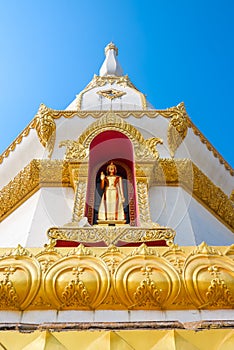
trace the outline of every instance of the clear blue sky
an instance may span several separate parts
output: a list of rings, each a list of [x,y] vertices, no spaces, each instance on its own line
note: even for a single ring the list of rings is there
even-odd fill
[[[138,88],[147,95],[148,100],[157,108],[166,108],[184,101],[191,119],[201,131],[230,164],[234,166],[233,124],[234,76],[233,72],[234,56],[234,1],[230,0],[160,0],[148,1],[120,0],[116,1],[102,0],[96,1],[82,0],[0,0],[0,154],[5,149],[33,118],[41,102],[54,109],[64,109],[87,84],[95,73],[97,74],[104,58],[104,48],[112,39],[119,49],[119,60],[125,72]]]

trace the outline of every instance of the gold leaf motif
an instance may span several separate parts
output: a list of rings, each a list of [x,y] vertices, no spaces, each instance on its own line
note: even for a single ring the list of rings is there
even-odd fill
[[[13,273],[17,270],[12,266],[9,267],[4,269],[4,280],[0,280],[0,309],[4,309],[19,308],[19,299],[15,289],[11,280],[10,279],[10,275],[15,274]]]
[[[234,305],[234,286],[232,282],[234,278],[234,262],[226,256],[216,249],[209,247],[203,243],[189,255],[184,264],[183,278],[184,280],[185,292],[188,296],[191,302],[198,308],[232,308]]]
[[[76,308],[80,306],[89,306],[90,304],[90,297],[85,285],[81,279],[80,281],[80,275],[84,272],[84,268],[80,267],[76,267],[78,268],[73,268],[73,274],[75,275],[75,279],[70,281],[68,285],[67,285],[62,293],[62,301],[63,299],[62,308],[69,306],[70,308],[71,306]]]
[[[151,280],[150,276],[152,273],[152,268],[149,266],[144,266],[146,267],[142,267],[141,271],[143,275],[146,275],[146,279],[143,280],[137,288],[135,293],[133,294],[133,298],[135,302],[130,308],[133,308],[137,306],[142,307],[146,307],[157,306],[161,307],[161,299],[160,295],[161,291],[157,289],[155,282]]]
[[[219,269],[217,266],[209,266],[208,270],[214,277],[211,281],[206,294],[207,303],[206,304],[201,306],[201,308],[207,307],[209,304],[209,306],[221,308],[227,305],[233,305],[234,307],[234,299],[224,280],[220,278],[220,274]]]

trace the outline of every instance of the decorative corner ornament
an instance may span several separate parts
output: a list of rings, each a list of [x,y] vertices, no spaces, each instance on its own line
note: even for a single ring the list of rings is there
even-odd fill
[[[123,95],[127,95],[125,94],[127,93],[119,90],[112,89],[108,89],[110,90],[100,90],[96,92],[99,95],[103,97],[111,100],[122,97]]]
[[[49,109],[43,104],[41,104],[37,113],[35,117],[36,121],[35,129],[36,129],[39,139],[41,143],[44,147],[48,149],[49,154],[48,154],[50,159],[51,156],[53,151],[54,146],[55,138],[56,125],[53,118],[49,113]]]
[[[183,102],[174,107],[173,110],[173,114],[168,127],[167,138],[171,157],[174,158],[175,153],[178,148],[185,138],[187,134],[188,126],[187,117],[188,119],[187,113],[185,109],[184,103]]]

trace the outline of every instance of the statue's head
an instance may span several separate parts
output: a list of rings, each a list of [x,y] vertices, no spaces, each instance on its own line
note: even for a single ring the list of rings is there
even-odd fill
[[[111,161],[112,162],[108,165],[106,170],[108,175],[116,175],[117,173],[117,169],[114,163]]]

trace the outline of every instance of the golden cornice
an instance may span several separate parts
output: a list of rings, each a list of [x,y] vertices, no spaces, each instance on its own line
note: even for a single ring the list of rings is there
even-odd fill
[[[155,169],[154,181],[154,185],[164,185],[181,186],[203,205],[205,205],[211,212],[213,214],[233,231],[234,229],[234,214],[233,203],[229,197],[204,174],[191,160],[185,159],[159,159],[158,165]]]
[[[178,159],[159,159],[152,178],[152,185],[156,185],[181,186],[192,195],[214,215],[230,229],[233,231],[234,224],[233,201],[203,173],[197,166],[187,159],[182,160]],[[33,160],[21,171],[4,187],[0,190],[0,222],[4,219],[31,196],[41,187],[51,186],[55,187],[66,186],[74,187],[73,179],[69,170],[69,162],[56,160]]]
[[[162,140],[158,138],[153,137],[149,139],[145,139],[139,131],[132,125],[128,123],[120,117],[114,113],[110,111],[93,123],[82,133],[77,141],[70,140],[62,141],[59,146],[65,146],[67,147],[65,159],[68,161],[82,161],[88,159],[89,152],[89,148],[92,141],[97,135],[104,131],[114,130],[115,131],[119,131],[128,137],[131,141],[134,147],[135,157],[136,161],[156,160],[158,157],[158,153],[156,149],[156,144],[161,143],[162,145]]]
[[[67,186],[71,186],[70,181],[70,176],[67,162],[56,160],[49,161],[47,160],[38,160],[34,159],[21,171],[16,175],[14,179],[9,182],[6,186],[1,189],[0,194],[0,222],[30,197],[40,188],[43,187],[54,186],[52,187]]]
[[[125,119],[131,116],[137,118],[141,118],[145,116],[149,118],[155,118],[160,115],[166,118],[171,118],[171,123],[169,123],[168,134],[168,138],[171,154],[173,155],[180,142],[183,140],[187,132],[187,127],[192,128],[194,134],[200,138],[201,142],[205,144],[208,150],[212,152],[213,154],[231,175],[234,176],[234,170],[225,160],[193,123],[187,114],[183,102],[176,106],[162,110],[157,109],[153,110],[149,110],[145,109],[141,111],[132,110],[122,111],[117,110],[113,112],[118,116]],[[48,116],[54,119],[58,119],[62,117],[67,118],[71,118],[75,117],[82,118],[86,118],[90,116],[97,119],[106,115],[109,111],[94,111],[72,110],[74,111],[66,110],[56,110],[49,108],[43,104],[41,104],[35,118],[30,123],[0,156],[0,165],[7,156],[14,150],[17,145],[21,143],[24,137],[28,136],[31,129],[35,129],[37,125],[37,118],[39,114],[41,117]],[[104,86],[107,82],[113,84],[118,78],[120,85],[126,86],[129,84],[129,80],[127,76],[119,77],[111,77],[113,76],[104,77],[94,76],[94,78],[87,87],[92,87],[91,84],[100,84],[100,86]],[[172,128],[174,126],[178,133]],[[134,89],[136,89],[134,85],[131,85]]]
[[[234,309],[234,264],[233,257],[225,253],[226,247],[209,247],[203,242],[199,247],[180,247],[173,245],[169,247],[148,247],[144,244],[137,248],[117,248],[113,246],[105,248],[85,248],[82,244],[73,249],[65,248],[54,248],[54,244],[48,245],[43,250],[25,249],[20,246],[9,251],[1,248],[0,265],[0,310],[94,310],[99,309],[122,310],[176,310],[207,309],[211,310],[220,309]]]
[[[30,123],[18,136],[11,144],[0,156],[0,164],[2,163],[4,159],[8,157],[10,153],[14,151],[17,145],[21,143],[24,137],[28,136],[29,133],[31,129],[34,129],[36,125],[36,121],[34,118]]]
[[[162,241],[166,241],[169,245],[174,241],[175,233],[173,229],[166,227],[155,226],[151,225],[151,219],[149,223],[148,221],[144,227],[144,221],[140,227],[129,227],[128,225],[124,226],[116,227],[95,226],[89,227],[80,227],[75,223],[68,224],[63,227],[53,227],[49,229],[47,233],[49,238],[53,240],[63,240],[67,241],[80,242],[86,244],[103,244],[103,241],[107,246],[115,244],[121,245],[129,243],[136,243]]]

